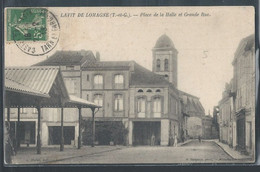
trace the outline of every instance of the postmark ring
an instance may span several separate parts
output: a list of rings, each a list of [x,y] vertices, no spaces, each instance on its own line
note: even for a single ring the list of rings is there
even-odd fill
[[[13,30],[12,35],[13,33],[13,40],[19,49],[25,53],[29,55],[36,56],[41,56],[46,54],[53,50],[56,46],[59,40],[60,30],[60,26],[58,21],[54,14],[46,9],[44,9],[46,14],[46,17],[44,21],[44,15],[36,15],[40,12],[42,12],[41,8],[28,8],[30,9],[25,9],[22,13],[20,19],[20,28],[16,26],[18,28]],[[22,32],[23,31],[25,31],[21,34],[25,36],[23,37],[20,35],[20,38],[18,33]],[[28,16],[32,16],[33,13],[34,18]],[[23,23],[21,21],[27,21]],[[46,23],[44,26],[44,22]],[[23,30],[20,29],[22,28]]]

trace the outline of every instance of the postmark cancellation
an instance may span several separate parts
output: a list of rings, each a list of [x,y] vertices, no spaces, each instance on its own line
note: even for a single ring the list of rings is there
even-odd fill
[[[20,50],[27,54],[34,56],[38,56],[46,54],[56,47],[59,37],[60,26],[57,19],[54,14],[49,11],[45,8],[7,8],[6,11],[6,41],[9,43],[15,43]]]

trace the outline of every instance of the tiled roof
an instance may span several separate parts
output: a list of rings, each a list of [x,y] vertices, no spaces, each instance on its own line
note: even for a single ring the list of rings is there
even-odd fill
[[[183,109],[184,107],[184,112],[187,113],[191,113],[188,115],[192,116],[197,115],[203,116],[205,113],[205,111],[198,97],[192,95],[182,91],[179,91],[180,95],[180,97],[183,101],[184,106]],[[184,98],[185,97],[187,98]]]
[[[172,84],[165,79],[164,78],[163,76],[156,74],[149,70],[138,64],[134,61],[100,61],[92,64],[86,63],[81,67],[86,68],[103,68],[101,69],[111,68],[115,69],[120,68],[129,68],[133,67],[130,81],[130,85],[136,85],[134,86],[141,85],[145,85],[149,86],[153,85],[162,86],[166,86],[171,85],[172,87]]]
[[[83,63],[85,64],[81,67],[86,68],[115,68],[130,67],[132,61],[97,61],[93,63],[87,63],[89,62]]]
[[[241,40],[236,50],[235,55],[233,62],[234,64],[234,62],[237,58],[240,55],[248,51],[252,50],[255,46],[255,35],[253,34],[251,35],[246,37]]]
[[[199,100],[197,100],[199,99],[195,100],[195,102],[200,111],[204,113],[205,112],[204,108]]]
[[[18,92],[31,95],[35,95],[43,97],[48,97],[48,95],[42,93],[37,90],[34,90],[27,86],[19,84],[18,83],[13,81],[6,78],[5,81],[5,86],[6,90],[12,91],[14,92]]]
[[[179,90],[179,92],[181,96],[184,95],[189,96],[187,97],[192,97],[198,99],[200,99],[198,97],[190,94],[183,91]]]
[[[171,39],[165,34],[163,34],[163,35],[159,37],[155,45],[154,49],[171,49],[175,48],[173,43]]]
[[[92,52],[93,51],[88,51],[82,50],[80,51],[58,51],[47,59],[34,65],[35,66],[53,66],[72,65],[82,65],[86,63],[89,64],[95,63],[96,59]]]
[[[134,66],[134,68],[133,72],[131,76],[130,85],[140,86],[141,85],[145,85],[150,86],[148,85],[165,86],[172,86],[172,84],[164,78],[164,76],[159,75],[147,69],[142,66],[141,66],[135,62],[133,62]]]
[[[198,112],[197,108],[196,108],[195,104],[194,104],[192,99],[188,98],[187,102],[186,107],[188,110],[189,111],[194,112]]]
[[[49,92],[60,68],[56,67],[11,67],[9,68],[5,68],[5,86],[7,89],[25,92],[31,93],[40,94],[47,96],[49,95]]]

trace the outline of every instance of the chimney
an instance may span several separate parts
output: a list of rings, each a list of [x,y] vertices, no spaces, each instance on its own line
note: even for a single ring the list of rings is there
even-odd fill
[[[99,61],[100,61],[100,54],[97,50],[96,55],[96,60]]]

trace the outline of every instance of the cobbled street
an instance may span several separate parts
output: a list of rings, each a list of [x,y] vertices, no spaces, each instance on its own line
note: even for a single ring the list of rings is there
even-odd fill
[[[136,164],[157,163],[216,163],[234,163],[240,161],[234,159],[226,153],[215,143],[211,141],[204,141],[200,142],[196,140],[190,142],[178,147],[162,147],[158,146],[154,147],[148,146],[126,147],[116,147],[118,148],[112,146],[103,148],[98,146],[94,148],[88,147],[88,149],[93,151],[91,152],[85,149],[79,150],[75,150],[71,153],[67,152],[72,155],[68,158],[64,158],[53,160],[46,158],[40,163],[54,164],[116,164],[120,163],[127,164],[138,163]],[[18,157],[23,156],[28,158],[31,156],[24,154],[27,152],[21,152],[16,158],[15,163],[24,163],[25,159],[21,159]],[[55,152],[48,152],[49,156]],[[36,159],[34,163],[39,163]],[[70,151],[67,149],[63,152]],[[26,162],[30,162],[29,158]],[[100,149],[104,149],[104,151]],[[84,151],[86,152],[84,155]]]

